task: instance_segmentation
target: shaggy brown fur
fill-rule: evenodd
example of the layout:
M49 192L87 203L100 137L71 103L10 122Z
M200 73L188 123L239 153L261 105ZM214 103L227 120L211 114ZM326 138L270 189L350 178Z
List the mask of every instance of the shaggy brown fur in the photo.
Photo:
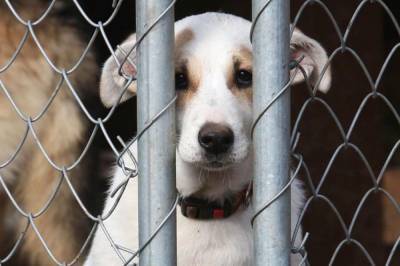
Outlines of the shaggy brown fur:
M65 83L45 114L39 121L34 123L35 130L43 146L52 160L59 166L72 164L80 155L87 140L89 125ZM0 173L20 207L27 213L36 213L44 206L51 196L60 178L60 173L49 164L34 141L31 132L21 151L13 162L5 168L0 169ZM54 72L46 62L30 36L17 58L10 68L0 74L0 79L8 90L18 106L27 117L34 117L41 112L60 79L60 75ZM91 224L78 205L67 185L64 181L61 187L49 208L39 217L34 220L37 227L56 259L61 262L70 262L78 253L87 235ZM68 69L78 60L86 45L74 27L54 15L50 15L34 29L46 52L57 67ZM0 165L12 156L24 134L27 125L18 115L0 88ZM5 193L4 189L0 185L0 259L7 255L27 220L18 213ZM26 29L14 17L3 2L0 5L0 68L4 66L12 56ZM32 228L30 228L15 256L8 265L54 265ZM71 82L81 94L95 93L98 69L92 54L88 54L83 62L70 78ZM84 195L90 187L88 183L91 177L86 176L87 162L83 162L78 168L69 173L69 177L79 195L85 200ZM44 7L37 1L24 1L18 10L24 19L39 17Z

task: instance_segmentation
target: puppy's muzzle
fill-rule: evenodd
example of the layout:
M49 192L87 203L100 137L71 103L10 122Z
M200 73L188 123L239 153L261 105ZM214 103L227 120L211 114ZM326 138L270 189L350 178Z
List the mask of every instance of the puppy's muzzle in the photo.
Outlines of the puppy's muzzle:
M198 137L198 141L201 147L205 150L207 154L217 156L228 152L233 145L234 141L234 135L232 130L228 126L220 124L212 123L206 123L199 132Z

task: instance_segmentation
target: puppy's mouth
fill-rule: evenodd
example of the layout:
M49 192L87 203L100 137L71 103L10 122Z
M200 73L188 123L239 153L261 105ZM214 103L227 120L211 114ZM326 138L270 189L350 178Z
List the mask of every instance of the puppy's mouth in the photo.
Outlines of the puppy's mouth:
M209 171L222 171L227 169L231 167L233 164L232 162L228 162L220 160L215 159L213 160L206 160L200 163L199 166Z
M229 152L222 154L212 154L204 152L199 152L194 156L189 153L189 157L186 153L181 152L182 148L179 143L177 146L177 156L179 156L181 160L187 164L189 164L196 168L203 169L209 171L222 171L227 170L242 162L247 158L248 154L242 158L243 157L237 158L236 153Z

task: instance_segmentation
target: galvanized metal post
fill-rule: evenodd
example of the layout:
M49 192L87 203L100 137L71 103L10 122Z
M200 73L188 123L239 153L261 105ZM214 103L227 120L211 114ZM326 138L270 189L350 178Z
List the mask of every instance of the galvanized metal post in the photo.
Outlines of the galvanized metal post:
M253 41L253 51L254 55L253 69L254 91L253 95L254 107L254 116L257 117L267 104L284 86L288 80L289 44L289 0L272 0L268 5L259 18L254 28ZM259 210L281 190L288 181L289 175L290 96L289 90L273 104L257 125L254 132L254 148L255 152L254 169L254 185L253 202L254 210ZM256 218L254 222L254 265L263 266L273 266L290 265L290 189ZM266 0L253 0L253 21L266 3Z
M174 106L170 107L147 131L139 140L138 158L139 164L139 243L141 247L167 214L173 205L176 193L175 176L175 113ZM164 108L173 98L175 94L174 83L174 59L173 55L174 43L174 13L172 8L157 24L144 39L137 49L138 75L138 130L143 129L146 123ZM146 248L140 256L140 266L176 265L176 216L172 215L169 220ZM136 5L136 30L138 39L170 4L172 0L137 0Z

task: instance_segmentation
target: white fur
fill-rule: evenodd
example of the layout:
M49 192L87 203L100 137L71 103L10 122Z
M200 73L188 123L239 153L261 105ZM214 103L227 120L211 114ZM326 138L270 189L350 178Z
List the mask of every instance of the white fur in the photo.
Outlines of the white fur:
M235 96L227 85L227 70L232 68L232 55L242 47L246 47L251 50L251 45L249 39L250 23L243 19L230 15L219 13L206 13L201 15L191 16L176 23L177 34L188 28L194 33L194 38L182 47L181 56L185 58L194 58L198 61L201 80L195 94L184 106L177 109L177 129L180 136L177 146L176 161L177 187L182 196L186 196L201 190L201 196L210 200L222 200L227 193L238 192L252 179L252 157L250 135L252 116L251 102ZM250 223L253 211L251 206L241 208L231 216L225 219L204 221L189 219L181 215L179 206L177 212L177 244L178 265L222 265L243 266L252 264L253 245L252 240L252 231ZM115 211L104 223L112 239L118 244L133 250L138 249L138 225L137 180L131 180ZM234 143L231 151L219 159L227 166L221 170L211 170L203 165L207 162L205 153L198 143L198 135L200 128L207 122L222 123L230 127L234 134ZM308 74L317 76L327 58L325 52L318 43L296 30L295 35L296 42L294 56L301 52L305 54L305 67ZM95 235L92 247L85 266L118 265L122 263L99 227ZM106 64L102 79L103 102L110 104L116 99L119 92L111 82L121 83L115 75L115 68L111 70L108 62ZM295 181L291 187L292 198L291 211L292 217L291 222L293 230L296 223L303 200L303 193L298 181ZM112 182L111 192L126 178L121 169L116 169ZM106 214L116 200L108 196L104 212ZM291 255L292 265L298 265L299 255ZM328 81L322 80L323 90L328 90L330 77ZM133 167L128 156L123 158L128 166ZM133 154L137 155L136 144L130 149ZM301 241L301 231L295 241ZM134 43L134 37L126 42ZM296 81L302 80L296 76ZM136 90L132 87L131 93ZM127 259L130 254L125 254ZM306 45L302 46L303 40Z

